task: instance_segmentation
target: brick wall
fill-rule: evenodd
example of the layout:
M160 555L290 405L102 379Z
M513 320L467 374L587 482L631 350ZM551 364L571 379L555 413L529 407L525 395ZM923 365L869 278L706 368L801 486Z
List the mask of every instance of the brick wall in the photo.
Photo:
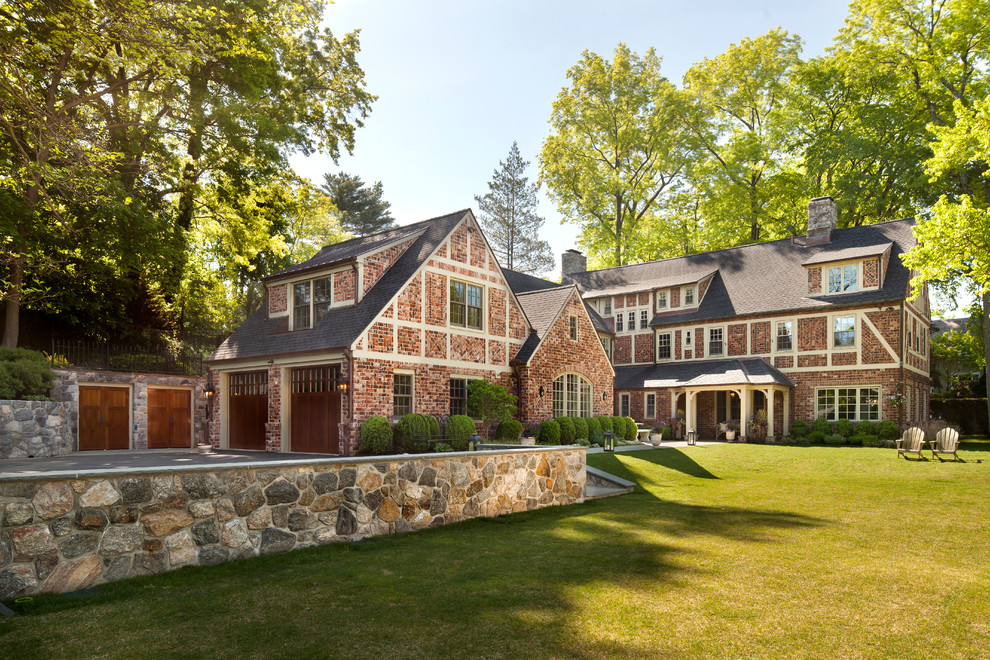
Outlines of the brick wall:
M728 356L739 356L746 355L747 351L747 333L748 329L747 324L734 324L727 327Z
M771 323L767 321L765 322L755 322L751 324L751 352L754 354L768 354L771 350L771 342L773 341L771 331Z
M355 299L355 274L353 270L347 270L334 273L333 280L333 294L335 302L342 301L349 301Z
M632 337L628 335L616 336L613 351L613 355L615 364L628 364L632 362Z
M422 319L422 291L421 278L418 274L403 288L398 298L398 320L420 323Z
M808 285L808 293L812 295L819 294L822 292L822 271L821 267L811 267L807 269Z
M863 262L863 287L875 287L879 286L878 259L870 259Z
M288 285L284 283L270 286L268 289L269 315L283 313L287 311L287 291Z
M282 450L281 397L281 365L271 364L268 370L268 420L266 424L266 451L273 452L278 452Z
M652 363L654 360L654 335L650 333L648 334L641 334L635 335L634 343L635 347L635 362L640 364L645 363Z
M416 239L412 239L372 254L363 258L363 290L365 295Z
M797 345L799 351L820 350L824 350L828 348L827 337L827 317L803 317L798 319L797 328Z

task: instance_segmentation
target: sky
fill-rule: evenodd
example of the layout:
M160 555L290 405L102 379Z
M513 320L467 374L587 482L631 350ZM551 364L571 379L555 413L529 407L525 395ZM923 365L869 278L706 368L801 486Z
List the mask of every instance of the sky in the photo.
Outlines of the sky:
M293 157L296 171L318 183L325 173L343 171L360 176L367 183L382 182L385 196L398 223L407 224L466 208L478 211L474 197L488 192L488 183L516 140L523 157L531 162L528 174L531 182L538 178L537 156L550 128L548 123L554 98L567 83L566 74L586 48L610 60L615 46L622 41L640 55L652 46L663 59L663 74L679 87L684 73L693 63L721 54L731 44L779 27L804 39L803 59L823 54L844 23L848 3L843 0L796 1L649 0L339 0L327 8L323 22L339 37L360 28L361 52L357 60L364 70L368 91L378 96L364 127L358 130L353 154L343 154L336 165L328 156ZM549 241L558 265L561 252L576 246L577 225L561 223L561 216L541 188L539 212L546 220L540 236Z

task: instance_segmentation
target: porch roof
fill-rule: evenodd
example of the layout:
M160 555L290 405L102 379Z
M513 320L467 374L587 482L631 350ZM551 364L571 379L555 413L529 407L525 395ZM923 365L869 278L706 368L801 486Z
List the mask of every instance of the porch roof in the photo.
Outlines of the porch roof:
M681 362L621 367L616 367L615 390L628 389L698 387L708 387L742 385L779 385L794 388L794 383L780 371L761 359L731 359Z

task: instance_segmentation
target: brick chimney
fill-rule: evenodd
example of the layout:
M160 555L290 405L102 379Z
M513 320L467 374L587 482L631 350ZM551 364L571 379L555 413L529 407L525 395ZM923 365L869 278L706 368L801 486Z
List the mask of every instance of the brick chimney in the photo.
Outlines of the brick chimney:
M830 243L831 233L837 228L837 212L834 200L829 196L812 199L809 203L808 210L808 223L806 244L810 246Z
M579 251L573 249L569 249L562 253L561 263L562 277L565 277L571 274L578 273L582 273L587 271L587 258Z

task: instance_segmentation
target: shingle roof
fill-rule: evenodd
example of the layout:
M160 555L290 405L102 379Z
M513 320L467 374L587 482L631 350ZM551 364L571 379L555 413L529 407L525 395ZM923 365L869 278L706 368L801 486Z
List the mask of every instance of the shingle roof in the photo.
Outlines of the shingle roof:
M401 228L407 237L423 232L355 306L333 309L310 330L284 332L285 318L268 319L267 302L225 340L207 360L216 361L343 348L350 346L391 300L462 219L471 214L470 210L466 209ZM327 255L358 254L369 251L368 245L383 245L397 240L397 229L356 240L362 241L360 249L353 245L340 252L327 251ZM288 269L279 274L300 271ZM333 262L323 261L321 266Z
M615 390L630 389L684 387L706 387L740 385L767 385L776 384L791 387L795 384L784 374L761 359L732 359L682 362L616 367Z
M604 320L591 306L585 303L585 307L592 321L593 326L597 332L614 336L615 332L609 323Z
M811 257L804 262L803 265L814 265L873 256L880 256L893 245L890 241L872 245L857 246L838 250L834 250L821 252Z
M645 283L649 289L672 287L695 283L716 272L717 268L710 267L699 269L679 270L675 272L662 272L669 269L654 267L662 261L634 265L618 268L589 272L587 278L572 276L582 291L587 291L591 297L621 295L643 291Z
M559 287L561 284L547 280L524 273L508 269L502 267L502 272L508 284L514 293L518 294Z
M830 243L807 247L802 240L784 239L652 262L568 276L588 298L600 295L597 286L617 286L620 281L632 291L654 290L656 282L666 282L682 273L697 275L718 270L698 308L679 313L667 312L655 317L650 325L657 326L697 321L712 321L740 316L885 303L902 300L907 295L910 272L901 262L900 255L916 243L911 230L915 220L909 219L833 231ZM824 258L831 261L837 254L849 254L846 250L868 247L871 251L887 243L892 244L889 262L882 289L829 296L807 296L807 275L803 264L810 259Z
M575 291L575 287L571 285L562 286L558 285L554 288L521 293L517 293L517 299L525 315L529 319L534 331L520 349L511 363L526 363L532 356L538 346L540 341L549 330L563 307Z
M937 336L950 331L954 331L962 333L969 332L968 327L969 317L961 317L950 319L933 319L932 324L937 330Z

